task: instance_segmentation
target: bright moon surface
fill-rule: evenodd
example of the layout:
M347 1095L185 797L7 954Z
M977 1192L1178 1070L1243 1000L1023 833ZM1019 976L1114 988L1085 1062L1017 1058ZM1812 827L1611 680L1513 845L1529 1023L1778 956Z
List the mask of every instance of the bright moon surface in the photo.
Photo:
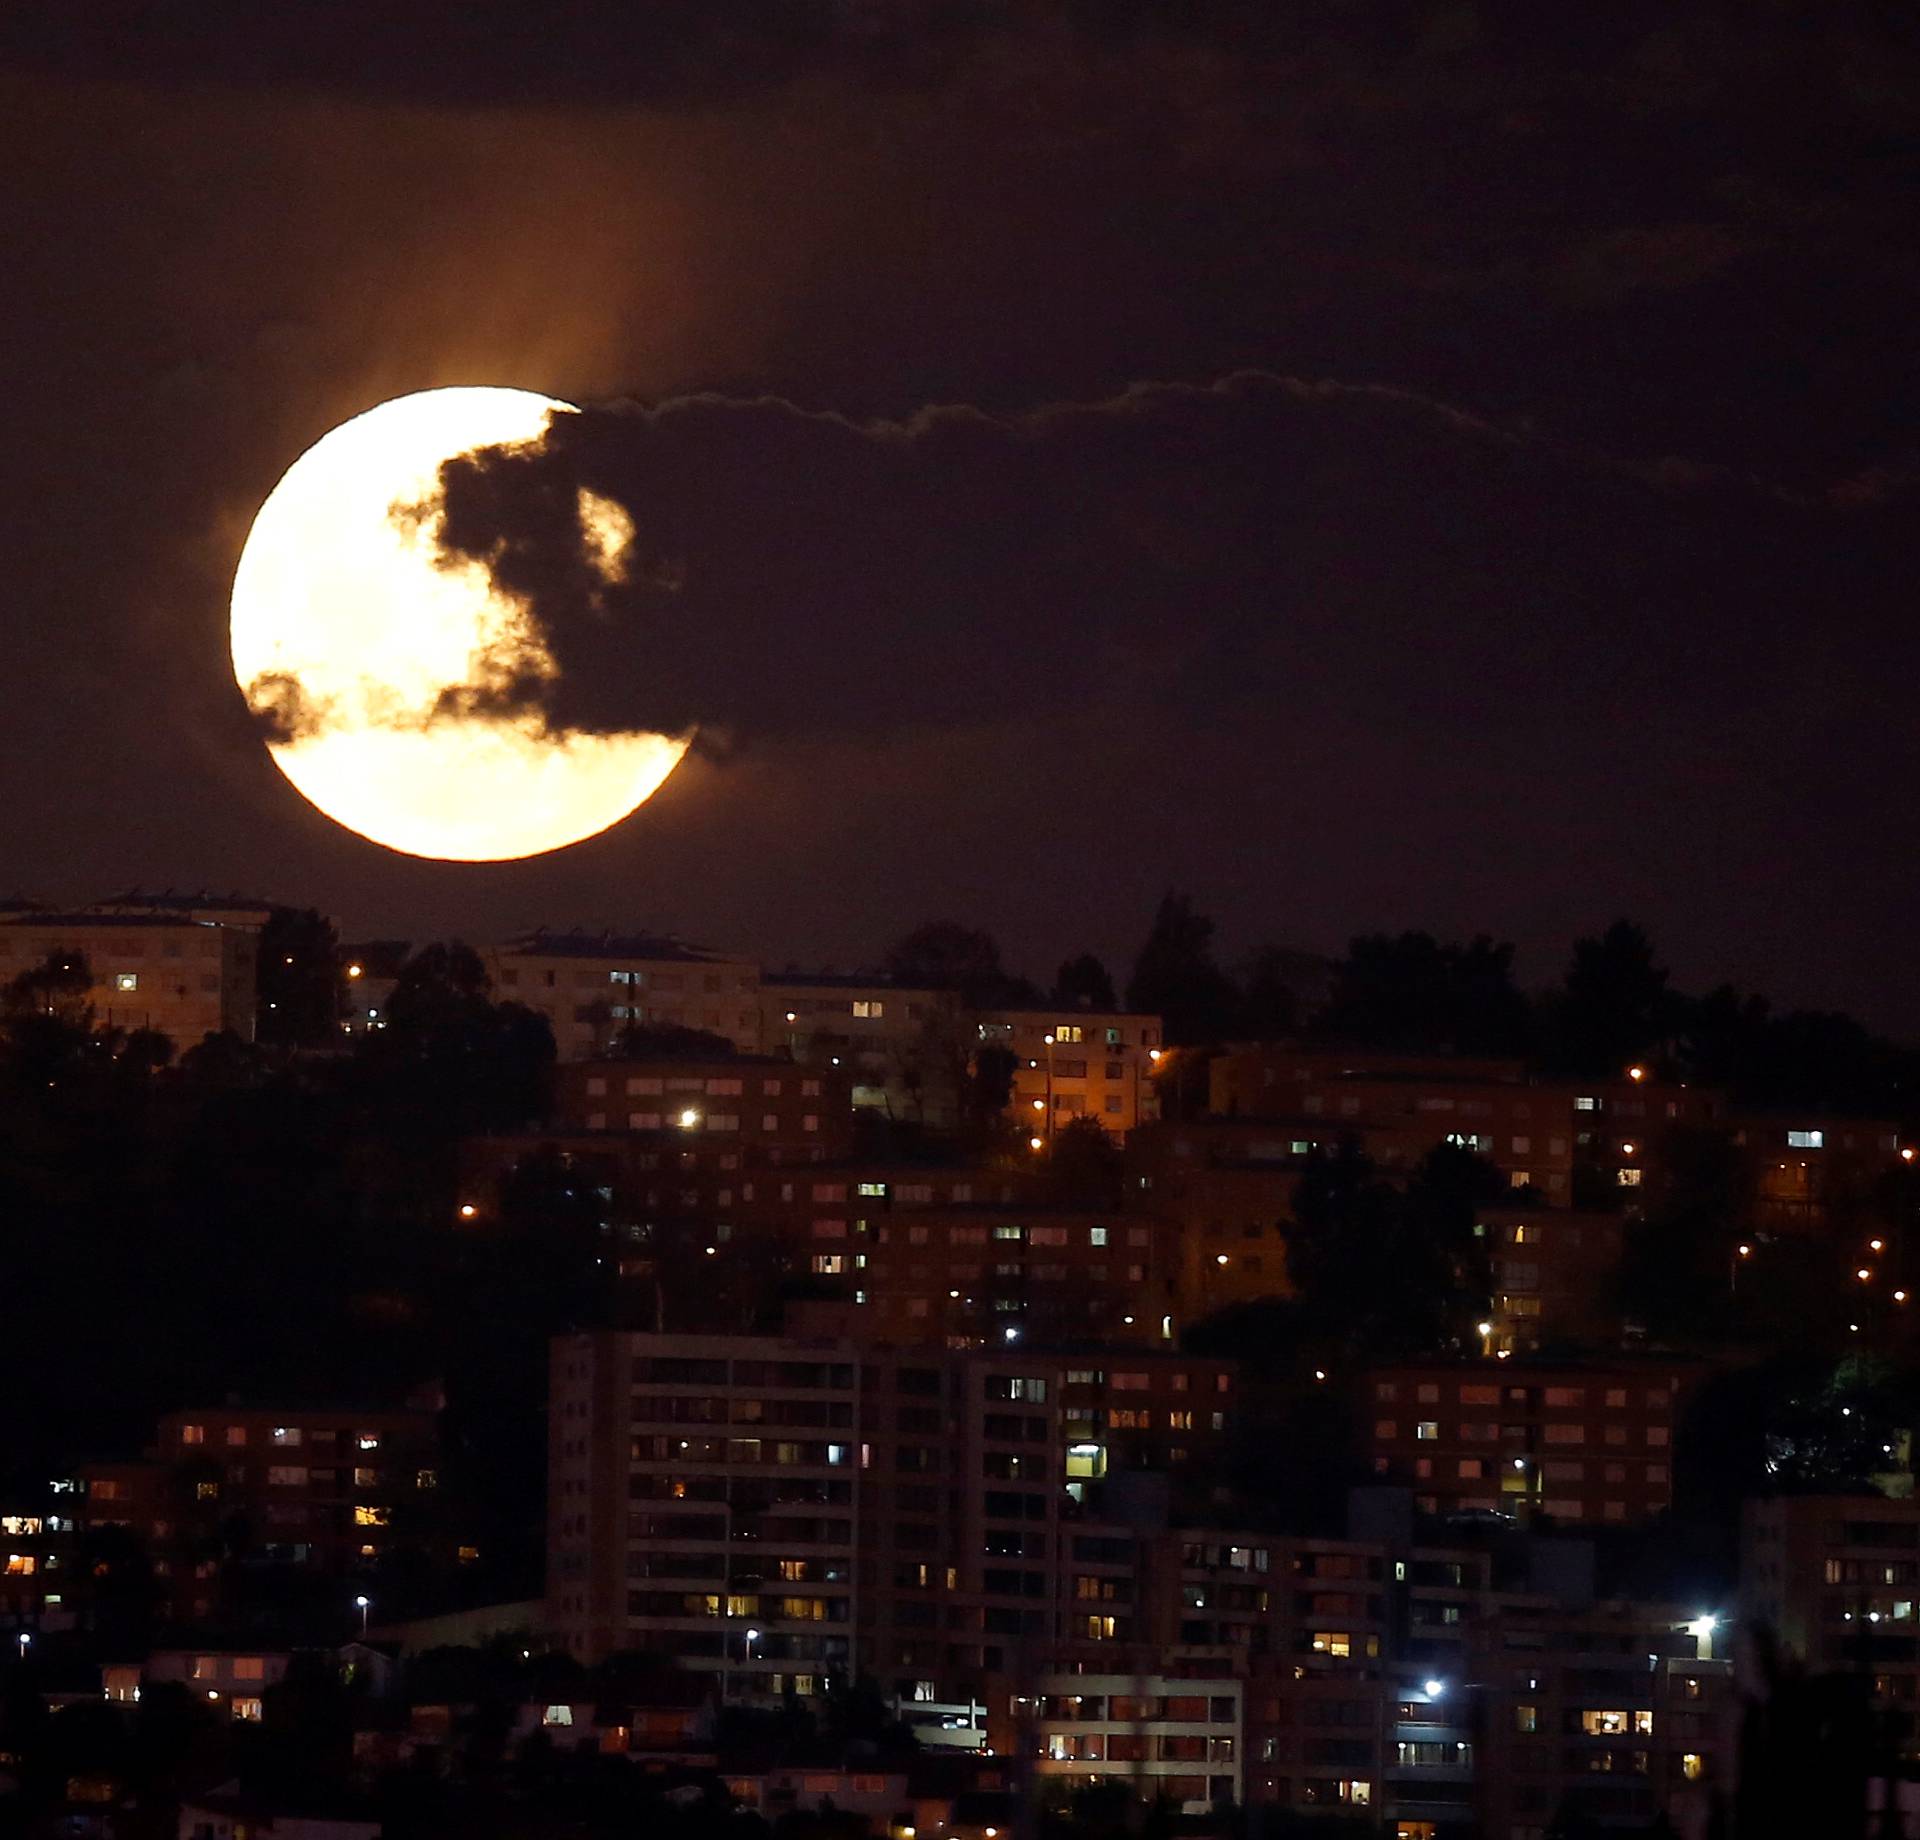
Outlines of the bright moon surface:
M517 601L496 591L480 564L441 565L431 524L415 529L393 511L433 495L442 462L478 447L537 439L551 414L574 413L573 406L519 390L462 386L421 392L384 403L335 428L294 463L261 506L241 554L231 602L231 653L236 678L256 714L293 704L303 718L291 738L269 743L276 765L305 797L335 821L395 851L469 862L523 857L565 847L606 829L646 801L683 757L687 741L655 733L567 734L548 732L535 714L500 717L434 710L444 689L481 682L485 665L550 676L555 668ZM590 548L610 580L620 577L633 528L620 507L582 491L578 511Z

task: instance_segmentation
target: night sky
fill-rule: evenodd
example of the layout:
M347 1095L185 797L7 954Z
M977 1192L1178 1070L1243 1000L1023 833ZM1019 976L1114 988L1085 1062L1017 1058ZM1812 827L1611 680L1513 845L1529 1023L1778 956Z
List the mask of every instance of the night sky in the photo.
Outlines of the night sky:
M0 44L0 554L5 556L0 884L58 899L136 884L237 887L326 908L352 933L496 935L537 923L647 924L784 961L860 963L930 914L987 924L1028 970L1090 947L1124 968L1169 884L1216 915L1228 959L1262 941L1336 951L1354 930L1492 931L1520 942L1523 982L1551 978L1571 938L1624 912L1647 925L1685 987L1726 979L1920 1031L1913 947L1920 248L1920 31L1907 7L1826 0L1537 5L1301 3L496 5L94 4L8 8ZM699 722L698 751L640 813L588 845L525 863L466 867L395 856L323 819L273 769L229 674L225 600L249 517L288 463L331 426L389 396L454 382L518 385L590 406L538 451L481 459L449 477L448 536L528 593L564 672L537 700L556 729ZM543 483L583 482L631 508L643 565L619 594L585 594Z

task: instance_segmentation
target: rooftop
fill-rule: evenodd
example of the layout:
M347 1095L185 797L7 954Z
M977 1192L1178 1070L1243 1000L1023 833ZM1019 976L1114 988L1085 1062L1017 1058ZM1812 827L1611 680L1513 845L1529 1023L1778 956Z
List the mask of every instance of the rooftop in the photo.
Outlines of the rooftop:
M558 931L539 928L502 943L498 951L533 956L703 963L721 962L728 956L668 935L573 929Z
M107 912L84 910L59 912L41 910L9 911L0 908L0 925L23 927L104 928L217 927L220 923L214 919L198 917L184 910L164 912Z

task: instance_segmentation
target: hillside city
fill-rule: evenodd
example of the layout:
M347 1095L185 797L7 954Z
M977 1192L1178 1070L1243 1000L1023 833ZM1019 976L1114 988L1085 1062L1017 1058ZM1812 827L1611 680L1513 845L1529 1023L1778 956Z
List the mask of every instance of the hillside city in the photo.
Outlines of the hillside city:
M245 896L136 891L74 905L0 903L0 1195L8 1335L0 1340L0 1834L314 1840L710 1834L795 1840L1103 1840L1118 1835L1543 1840L1607 1834L1866 1836L1920 1799L1920 1522L1912 1439L1920 1414L1920 1055L1844 1015L1783 1009L1731 985L1683 993L1636 925L1604 925L1532 989L1498 939L1366 934L1333 959L1275 946L1226 964L1200 904L1169 893L1124 967L1071 951L1035 982L974 925L929 921L859 971L807 970L653 934L549 929L491 943L345 938L323 913Z

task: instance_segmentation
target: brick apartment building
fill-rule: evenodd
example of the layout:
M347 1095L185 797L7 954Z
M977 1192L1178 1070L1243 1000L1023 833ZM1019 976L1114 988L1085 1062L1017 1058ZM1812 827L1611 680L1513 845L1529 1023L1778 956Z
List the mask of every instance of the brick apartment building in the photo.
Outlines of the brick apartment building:
M1920 1758L1920 1513L1920 1501L1861 1494L1762 1498L1744 1503L1741 1532L1741 1613L1775 1632L1786 1650L1813 1672L1854 1675L1868 1683L1875 1720L1898 1756Z
M1045 1344L1095 1337L1123 1344L1171 1341L1177 1332L1173 1275L1175 1252L1166 1223L1150 1216L1002 1204L926 1206L880 1218L852 1219L845 1239L817 1239L808 1261L813 1275L838 1280L859 1308L848 1331L862 1341L931 1342L949 1347L1035 1341ZM813 1233L836 1234L837 1223L816 1217Z
M1572 1202L1576 1117L1572 1090L1530 1081L1521 1062L1338 1051L1276 1044L1229 1049L1209 1065L1209 1108L1214 1115L1288 1126L1291 1139L1328 1145L1350 1137L1385 1171L1410 1171L1437 1145L1453 1142L1485 1156L1503 1171L1513 1188L1536 1192L1551 1206Z
M956 998L948 992L898 986L880 976L805 973L790 968L778 973L762 971L759 996L760 1047L810 1065L841 1065L851 1074L851 1103L901 1119L949 1129L957 1122L967 1043L965 1020Z
M1755 1226L1769 1233L1821 1235L1876 1221L1875 1192L1884 1179L1906 1166L1900 1129L1892 1122L1810 1116L1764 1117L1748 1114L1730 1119L1730 1127L1750 1184Z
M1567 1524L1638 1525L1671 1507L1674 1435L1684 1396L1700 1373L1698 1364L1652 1360L1550 1365L1518 1360L1411 1364L1375 1369L1366 1379L1362 1403L1375 1474L1384 1482L1407 1487L1425 1512L1502 1514L1524 1520L1543 1515Z
M1614 1295L1625 1244L1626 1218L1620 1213L1521 1206L1481 1210L1478 1221L1486 1239L1493 1287L1490 1349L1524 1354L1547 1343L1617 1346L1623 1328Z
M83 1464L76 1517L81 1527L122 1526L150 1547L168 1615L183 1622L218 1617L237 1571L270 1567L330 1580L370 1579L398 1549L425 1549L446 1564L479 1558L449 1534L440 1511L437 1407L396 1411L300 1411L223 1406L172 1412L159 1421L153 1446L139 1462Z

